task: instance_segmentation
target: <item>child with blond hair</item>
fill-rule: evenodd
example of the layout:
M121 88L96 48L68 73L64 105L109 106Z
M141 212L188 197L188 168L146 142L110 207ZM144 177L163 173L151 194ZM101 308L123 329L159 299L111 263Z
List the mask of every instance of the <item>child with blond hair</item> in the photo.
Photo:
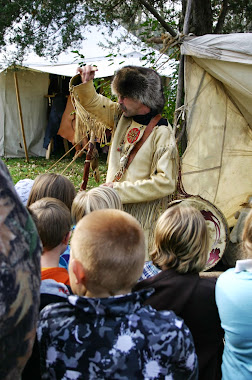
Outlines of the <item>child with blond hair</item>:
M68 297L68 302L49 305L42 310L37 331L40 344L42 379L120 379L152 379L156 378L197 379L197 360L191 335L184 322L171 311L158 312L150 307L143 307L143 303L152 291L131 292L143 270L145 255L144 233L135 218L120 210L105 209L92 212L80 220L76 227L72 239L69 272L71 285L74 295Z
M84 216L95 210L104 209L117 209L122 210L123 208L120 197L117 192L112 188L103 186L99 186L91 189L87 191L80 191L76 196L73 201L71 211L72 219L75 224Z
M223 331L221 327L217 307L215 301L215 288L216 278L200 278L199 274L205 267L208 255L208 232L205 220L200 211L193 207L174 203L158 218L154 234L154 249L151 255L153 263L160 268L161 272L154 276L138 283L135 290L154 288L155 292L144 302L158 310L172 310L185 321L192 334L199 363L199 380L216 380L221 378L221 360L223 348Z
M77 194L73 201L71 212L72 219L75 224L84 216L95 210L102 209L116 209L123 210L123 206L120 198L116 190L112 188L104 186L99 186L87 191L82 191ZM140 279L144 279L153 276L159 272L159 269L153 265L154 264L150 261L145 262L143 273L141 275Z

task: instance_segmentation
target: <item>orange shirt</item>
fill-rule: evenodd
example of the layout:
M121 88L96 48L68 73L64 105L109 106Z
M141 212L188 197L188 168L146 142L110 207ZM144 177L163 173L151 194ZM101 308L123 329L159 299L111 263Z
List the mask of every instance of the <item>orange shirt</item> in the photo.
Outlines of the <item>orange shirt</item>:
M41 280L50 279L52 279L58 282L63 283L66 285L70 285L69 276L67 269L59 267L43 267L45 268L41 268Z

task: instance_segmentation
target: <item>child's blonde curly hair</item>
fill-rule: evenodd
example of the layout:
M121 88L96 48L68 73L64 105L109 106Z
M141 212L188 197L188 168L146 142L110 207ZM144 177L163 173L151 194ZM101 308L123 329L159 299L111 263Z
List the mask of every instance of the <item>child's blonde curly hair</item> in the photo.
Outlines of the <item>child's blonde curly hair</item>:
M189 206L173 205L164 212L160 217L157 222L154 235L154 250L151 254L151 256L153 263L163 269L173 268L180 273L197 273L203 270L207 262L209 241L208 236L208 232L205 220L200 211L193 207Z

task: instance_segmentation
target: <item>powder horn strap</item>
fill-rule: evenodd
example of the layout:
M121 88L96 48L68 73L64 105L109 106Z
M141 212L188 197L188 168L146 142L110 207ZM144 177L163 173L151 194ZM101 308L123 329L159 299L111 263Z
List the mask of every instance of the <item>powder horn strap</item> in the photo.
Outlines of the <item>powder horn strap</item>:
M145 130L140 141L138 141L132 149L127 158L125 159L127 160L125 164L121 166L120 170L116 173L114 177L113 182L117 182L120 181L125 171L129 166L133 160L136 154L148 137L151 133L153 129L161 118L161 114L157 114L150 122L145 129Z
M157 124L161 118L162 117L161 114L157 114L154 118L152 118L150 122L147 126L140 141L138 141L132 150L128 158L127 165L126 163L125 169L127 169L133 160L135 156L141 147L149 136L153 130L153 129Z

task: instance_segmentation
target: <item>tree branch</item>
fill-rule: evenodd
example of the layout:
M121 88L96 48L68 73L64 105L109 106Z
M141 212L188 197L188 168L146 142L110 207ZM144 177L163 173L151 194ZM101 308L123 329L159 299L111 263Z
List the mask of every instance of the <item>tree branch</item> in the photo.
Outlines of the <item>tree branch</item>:
M222 5L219 16L217 24L214 31L215 34L220 33L222 31L225 19L228 9L229 1L227 0L223 0Z
M147 2L148 1L143 0L139 0L141 4L151 12L156 19L157 19L167 32L168 32L174 37L178 36L177 35L177 32L166 23L165 21L158 13L154 8L154 7Z

